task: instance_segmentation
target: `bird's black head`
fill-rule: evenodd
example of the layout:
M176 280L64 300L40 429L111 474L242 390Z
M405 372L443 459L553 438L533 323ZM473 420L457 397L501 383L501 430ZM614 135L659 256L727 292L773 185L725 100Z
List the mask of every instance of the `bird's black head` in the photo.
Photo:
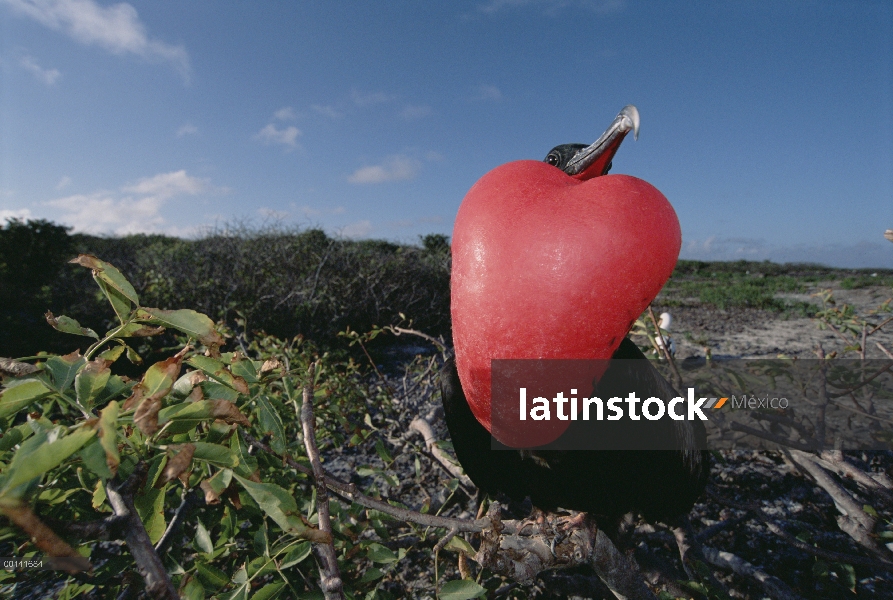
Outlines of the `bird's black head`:
M562 144L553 148L544 159L545 162L562 170L565 171L570 161L581 151L589 146L586 144L573 143L575 144ZM609 163L601 175L607 174L610 170L612 163Z
M563 144L555 147L549 152L544 161L560 169L568 175L579 180L584 180L604 175L608 173L612 165L612 160L625 136L631 130L637 138L639 126L639 115L635 106L627 105L617 116L602 136L592 144Z

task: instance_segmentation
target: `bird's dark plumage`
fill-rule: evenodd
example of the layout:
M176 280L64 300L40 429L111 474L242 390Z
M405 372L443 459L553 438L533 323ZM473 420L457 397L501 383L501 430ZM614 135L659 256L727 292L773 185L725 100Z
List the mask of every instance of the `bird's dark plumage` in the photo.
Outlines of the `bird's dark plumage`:
M441 374L441 388L446 420L456 454L466 473L479 488L492 495L503 493L518 502L529 496L534 506L544 510L553 510L560 507L616 519L630 511L640 511L650 520L665 520L687 513L705 487L709 468L709 455L704 449L704 426L698 421L680 421L664 420L645 423L651 426L658 424L657 435L668 436L676 450L491 450L491 435L475 418L466 401L454 363L451 358L445 365ZM624 339L613 356L611 364L596 386L595 393L601 397L624 397L634 390L639 398L657 397L670 398L678 395L629 339ZM578 421L576 434L586 436L589 423Z

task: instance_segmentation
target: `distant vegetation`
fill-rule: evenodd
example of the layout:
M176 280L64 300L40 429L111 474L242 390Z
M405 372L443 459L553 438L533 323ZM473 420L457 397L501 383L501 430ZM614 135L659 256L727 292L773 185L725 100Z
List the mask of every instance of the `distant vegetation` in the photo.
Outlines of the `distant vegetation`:
M318 229L297 229L232 227L214 231L195 241L157 235L135 235L113 238L70 233L67 228L42 220L10 220L0 227L0 356L30 356L40 351L69 352L71 341L46 325L45 312L78 316L81 323L101 333L112 326L115 316L95 287L88 271L65 262L80 253L93 254L118 267L131 282L146 305L164 308L187 307L201 312L241 333L260 331L285 339L300 334L325 348L345 346L339 330L365 331L399 321L401 312L418 329L449 340L449 238L435 233L421 238L417 247L376 240L355 241L333 238ZM789 265L744 261L720 263L682 260L658 301L663 306L706 304L720 308L749 307L780 311L804 306L776 298L778 292L805 292L807 284L828 281L847 289L876 285L893 285L892 270L842 270L813 265Z

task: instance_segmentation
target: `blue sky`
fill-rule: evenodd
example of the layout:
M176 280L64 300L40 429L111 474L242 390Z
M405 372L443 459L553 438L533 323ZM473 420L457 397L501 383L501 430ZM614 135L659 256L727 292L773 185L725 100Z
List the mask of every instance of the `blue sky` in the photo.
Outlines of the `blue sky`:
M613 171L642 177L662 191L676 208L683 230L682 258L811 261L840 266L893 267L893 246L881 236L893 223L893 4L886 2L638 2L619 0L482 0L478 2L148 2L112 3L100 0L0 0L0 217L47 218L91 233L159 232L183 236L238 222L322 227L333 234L417 242L419 234L449 233L463 194L487 171L512 159L541 159L557 143L594 141L625 104L636 104L643 120L638 141L627 140L616 157Z

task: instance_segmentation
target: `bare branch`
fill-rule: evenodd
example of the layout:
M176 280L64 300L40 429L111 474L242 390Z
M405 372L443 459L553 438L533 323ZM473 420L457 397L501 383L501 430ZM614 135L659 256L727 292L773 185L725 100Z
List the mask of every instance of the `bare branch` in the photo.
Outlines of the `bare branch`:
M448 456L436 445L436 439L429 423L421 417L418 417L410 423L409 429L417 432L423 436L427 450L447 471L451 475L459 480L465 486L472 489L477 488L467 475L463 473L459 467L450 461Z
M779 600L798 600L802 598L796 594L781 580L765 572L743 559L732 553L718 550L714 548L706 546L702 548L704 556L708 562L718 567L732 571L741 576L755 579L761 584L769 597Z
M121 482L116 478L109 481L106 487L107 498L116 515L128 519L124 531L125 540L138 570L145 582L147 592L151 597L166 600L178 600L179 596L147 533L134 505L133 494L145 477L147 470L145 462L139 462L127 481Z
M318 522L319 530L328 536L328 542L313 543L319 565L322 590L327 600L339 600L343 599L342 583L333 542L325 475L321 463L315 435L315 418L313 410L315 363L311 363L304 386L300 418L303 430L305 447L310 460L316 485Z
M877 519L865 512L860 504L844 489L835 482L812 455L795 450L787 451L789 456L795 463L803 468L815 481L823 489L830 495L841 515L837 520L838 526L858 543L881 558L887 560L889 555L874 541L873 534Z

